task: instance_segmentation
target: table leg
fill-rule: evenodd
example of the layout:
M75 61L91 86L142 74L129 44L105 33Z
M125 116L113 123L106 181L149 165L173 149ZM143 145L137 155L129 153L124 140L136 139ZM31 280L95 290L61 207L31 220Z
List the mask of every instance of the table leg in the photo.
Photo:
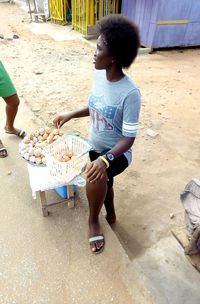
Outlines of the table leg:
M42 212L44 217L47 217L49 214L48 210L46 204L47 206L46 194L45 196L45 191L39 191L40 198L42 207Z
M74 189L73 185L67 185L68 200L68 206L69 208L73 208L74 206Z

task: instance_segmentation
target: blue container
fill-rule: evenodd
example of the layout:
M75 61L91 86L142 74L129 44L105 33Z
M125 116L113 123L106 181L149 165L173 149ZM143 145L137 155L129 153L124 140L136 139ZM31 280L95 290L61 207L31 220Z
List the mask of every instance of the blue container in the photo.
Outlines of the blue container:
M63 186L55 188L55 190L62 198L67 199L68 197L67 186ZM74 185L73 184L74 193L76 193L76 187L78 186Z
M129 17L131 19L137 24L140 30L141 44L144 46L152 48L170 47L179 46L193 46L200 45L200 1L182 0L179 1L175 0L122 0L122 14Z

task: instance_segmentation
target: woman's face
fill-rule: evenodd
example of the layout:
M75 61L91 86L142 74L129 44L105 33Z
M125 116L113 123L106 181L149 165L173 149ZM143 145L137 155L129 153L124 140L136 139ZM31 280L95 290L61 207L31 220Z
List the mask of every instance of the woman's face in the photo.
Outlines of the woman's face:
M112 64L113 60L113 58L108 51L107 44L105 40L101 34L98 38L97 43L97 47L95 52L94 57L93 63L95 64L95 68L100 70L102 69L106 69Z

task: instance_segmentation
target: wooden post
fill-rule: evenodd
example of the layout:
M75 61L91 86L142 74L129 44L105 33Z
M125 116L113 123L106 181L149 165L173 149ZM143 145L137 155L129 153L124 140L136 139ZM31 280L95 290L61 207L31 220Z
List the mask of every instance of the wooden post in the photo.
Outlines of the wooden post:
M94 25L95 23L94 16L95 18L94 13L95 15L94 10L94 0L91 0L89 4L90 4L89 9L89 13L90 17L89 21L89 25Z
M74 206L74 189L73 185L67 185L68 200L68 206L69 208L73 208Z
M41 200L42 208L43 216L46 217L50 214L49 213L47 209L47 203L46 198L45 191L39 191L40 198Z

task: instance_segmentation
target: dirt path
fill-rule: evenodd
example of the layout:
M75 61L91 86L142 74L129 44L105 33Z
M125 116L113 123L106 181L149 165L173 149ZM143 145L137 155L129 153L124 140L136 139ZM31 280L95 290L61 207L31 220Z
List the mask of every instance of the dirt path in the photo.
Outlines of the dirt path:
M129 169L122 175L116 179L115 192L118 221L114 229L127 252L131 258L141 255L159 240L169 235L171 227L183 222L183 212L179 198L180 192L191 178L199 177L200 155L199 140L200 120L199 99L199 72L200 48L179 50L160 51L150 55L140 55L128 72L142 90L142 106L140 132L135 145L135 160ZM4 34L5 38L9 38L16 32L21 38L12 40L0 39L0 58L10 73L18 90L19 95L23 98L34 113L39 127L50 123L57 112L67 111L81 107L85 104L91 84L93 69L92 61L93 49L88 44L77 41L55 42L47 36L34 36L29 30L29 16L14 5L6 4L0 4L0 17L1 23L0 34ZM87 118L80 121L74 121L68 124L68 128L75 130L80 130L82 135L86 137L89 122ZM148 128L158 133L155 137L148 135ZM170 213L174 213L174 219L169 218ZM27 131L30 131L27 125Z

